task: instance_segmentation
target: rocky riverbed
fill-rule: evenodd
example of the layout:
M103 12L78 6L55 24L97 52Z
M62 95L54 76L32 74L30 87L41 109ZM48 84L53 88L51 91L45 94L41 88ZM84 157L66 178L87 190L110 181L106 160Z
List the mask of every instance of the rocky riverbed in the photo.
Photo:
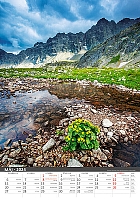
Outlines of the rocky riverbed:
M7 140L4 144L4 148L0 148L0 166L3 167L9 166L42 167L70 167L74 166L93 167L127 167L131 166L138 167L140 166L140 123L139 100L140 95L139 91L129 90L127 88L114 86L106 92L108 99L102 100L103 93L108 87L96 82L92 83L82 81L80 82L67 82L64 86L62 81L55 80L38 79L4 79L0 78L0 96L2 101L13 98L11 103L15 105L17 104L16 96L27 92L32 93L39 91L48 91L53 95L58 95L60 100L57 106L58 101L55 96L52 101L55 101L55 106L49 105L45 103L35 110L36 114L33 118L32 124L29 123L30 126L26 126L26 131L22 129L31 117L31 110L26 113L24 109L24 114L26 119L23 125L20 121L24 119L16 119L18 124L17 133L21 128L22 135L26 135L23 139L18 137L14 140L7 138ZM100 148L97 150L88 150L69 152L64 152L62 149L65 144L64 138L66 134L66 129L71 122L78 118L82 118L90 120L94 124L100 126L100 134L97 136L100 143ZM9 117L7 113L1 113L0 120L1 125ZM121 101L117 104L116 100L117 96L114 97L110 90L118 91ZM91 85L97 88L102 88L102 94L100 89L99 94L97 93L91 98L93 91ZM32 100L27 103L28 107L32 106L34 102ZM121 107L120 107L122 100L124 97L127 102L123 102ZM101 102L97 98L97 94L101 98ZM82 97L85 90L85 96L86 98ZM70 84L69 91L67 87L65 87ZM75 87L78 93L74 93ZM66 94L62 96L62 90ZM10 136L11 131L6 134ZM111 104L112 98L114 103L115 104ZM123 92L123 97L121 100L121 95ZM34 127L34 133L31 131ZM49 110L45 111L49 106ZM58 132L64 134L57 134ZM73 88L73 83L75 84ZM109 103L104 103L109 101ZM96 97L94 102L95 95Z

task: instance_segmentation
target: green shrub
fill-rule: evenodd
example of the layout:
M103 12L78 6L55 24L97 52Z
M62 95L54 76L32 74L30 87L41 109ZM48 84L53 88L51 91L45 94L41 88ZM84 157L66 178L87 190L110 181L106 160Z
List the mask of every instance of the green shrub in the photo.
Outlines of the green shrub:
M120 55L116 55L118 56L113 57L109 63L107 64L115 63L119 61L120 59Z
M65 140L67 144L63 149L63 150L67 150L72 151L80 149L79 150L97 149L99 148L99 143L97 139L97 134L100 132L99 127L95 126L90 122L87 120L81 119L77 119L71 123L68 127L67 132L67 137L66 135Z

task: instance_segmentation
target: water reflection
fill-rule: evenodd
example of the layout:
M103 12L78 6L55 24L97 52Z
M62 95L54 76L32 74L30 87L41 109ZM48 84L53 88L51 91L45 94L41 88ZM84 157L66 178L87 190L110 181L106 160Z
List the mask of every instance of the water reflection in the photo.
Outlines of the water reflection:
M35 134L41 125L47 121L56 119L57 122L64 117L65 113L64 110L64 106L68 104L78 103L83 99L87 100L92 104L97 107L102 106L108 106L118 108L121 110L129 109L135 111L140 111L140 94L136 93L132 93L129 91L121 91L114 87L105 86L101 87L98 85L93 85L92 83L78 82L63 82L59 83L57 82L51 83L48 90L38 91L30 91L23 93L17 92L12 96L6 96L0 94L0 146L2 146L5 141L10 138L14 141L21 139L25 140L28 134Z
M35 134L36 132L42 124L46 121L50 121L55 119L56 118L58 122L61 119L65 116L64 107L66 105L70 103L74 103L76 101L75 99L69 100L68 98L64 99L60 99L55 95L50 94L48 90L43 90L45 91L35 91L37 92L30 91L23 93L15 92L14 96L10 96L10 98L0 98L0 146L4 147L3 146L3 144L8 138L12 139L12 141L16 141L21 139L25 140L28 135L31 134Z
M125 91L117 89L115 86L113 87L106 85L105 85L101 87L97 85L97 86L91 83L86 83L78 82L80 83L74 82L65 82L60 84L54 83L54 84L50 86L49 92L56 95L60 98L67 98L65 97L83 99L90 101L90 103L96 106L96 107L101 106L112 106L118 108L122 110L128 109L133 110L140 111L140 93L133 93L129 91L131 90L125 90Z

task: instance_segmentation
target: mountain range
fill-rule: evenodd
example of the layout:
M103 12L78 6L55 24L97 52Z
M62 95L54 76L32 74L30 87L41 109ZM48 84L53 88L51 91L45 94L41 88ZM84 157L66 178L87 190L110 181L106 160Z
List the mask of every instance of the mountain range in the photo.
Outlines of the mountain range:
M94 24L86 33L81 32L77 33L69 33L67 34L63 33L59 33L55 36L53 38L49 38L45 43L41 42L37 42L33 47L23 50L17 55L10 53L5 52L4 50L0 49L0 67L39 67L44 65L47 63L53 63L66 60L70 61L79 60L78 67L96 66L97 67L113 64L118 66L122 66L126 63L135 63L140 61L140 18L134 19L125 18L117 23L113 20L109 21L105 18L101 18L95 26Z

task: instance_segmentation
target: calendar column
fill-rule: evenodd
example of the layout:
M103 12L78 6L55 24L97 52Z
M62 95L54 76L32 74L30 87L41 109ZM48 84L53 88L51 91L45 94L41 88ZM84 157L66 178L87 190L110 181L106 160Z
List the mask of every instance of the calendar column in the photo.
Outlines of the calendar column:
M41 197L45 197L43 196L50 197L48 196L53 197L58 197L58 184L59 178L58 180L59 174L60 173L50 172L44 172L46 173L41 173Z
M14 173L8 173L6 177L4 177L5 185L5 193L8 194L15 194L19 195L18 194L22 195L23 191L22 176L22 174Z
M78 174L77 175L77 197L81 196L85 194L85 195L89 194L88 195L90 194L90 197L93 197L94 195L94 189L95 185L94 178L94 173L88 172L82 172Z
M40 184L40 175L41 174L37 173L31 172L33 173L23 173L23 195L24 197L27 193L28 195L31 194L35 196L38 194L39 196L40 194L41 187Z
M130 197L131 193L131 187L130 183L131 185L130 178L130 173L124 172L116 172L118 173L114 173L113 176L113 196L117 196L118 198L120 195L121 199L123 195L126 197Z
M72 172L62 172L64 173L60 173L59 176L59 197L63 196L67 194L70 194L71 197L76 196L76 188L77 190L76 185L77 187L76 182L76 173Z
M95 173L95 197L100 197L104 198L104 196L108 197L112 197L112 173L100 172L99 173Z
M130 188L131 186L130 191L131 195L134 195L135 193L135 188L136 190L135 185L136 187L135 182L136 182L135 177L135 173L131 173L130 176Z

